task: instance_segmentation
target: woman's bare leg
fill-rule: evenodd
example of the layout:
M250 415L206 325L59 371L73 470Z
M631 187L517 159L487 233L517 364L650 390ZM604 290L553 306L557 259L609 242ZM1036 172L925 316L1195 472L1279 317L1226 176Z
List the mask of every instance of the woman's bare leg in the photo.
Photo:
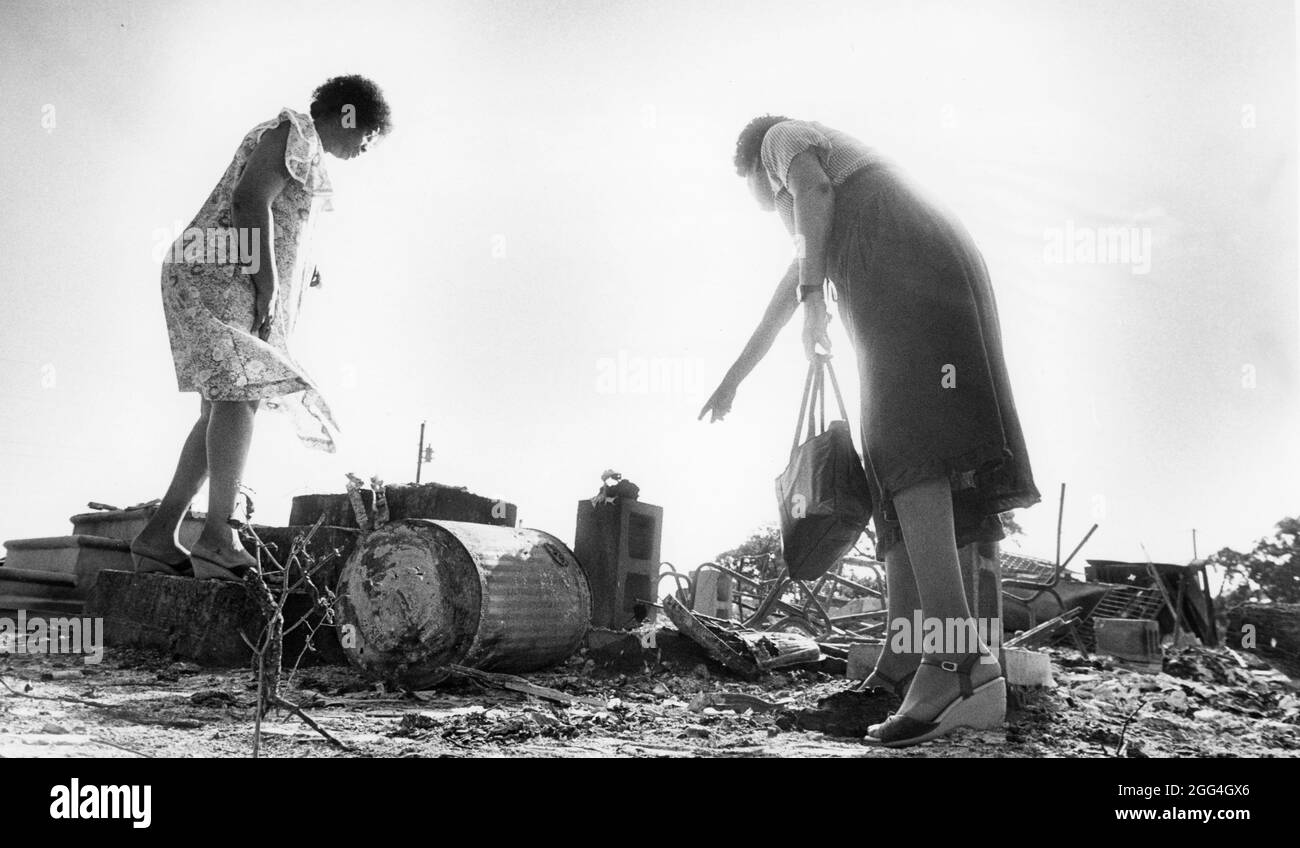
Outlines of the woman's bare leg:
M921 658L918 648L893 639L893 623L901 620L910 626L915 613L921 606L913 569L905 544L897 543L885 554L887 590L887 613L885 645L874 671L865 682L864 686L891 689L908 675L916 670ZM913 650L905 651L899 649L909 647Z
M950 486L946 479L936 478L915 485L897 494L894 498L918 591L923 619L941 621L945 633L950 632L950 625L960 626L965 639L954 645L945 638L940 646L926 646L925 656L936 661L958 661L976 652L988 653L988 648L976 637L978 632L969 610L957 553ZM901 707L902 712L917 720L933 720L943 708L960 694L958 675L928 665L921 665ZM971 672L971 685L978 686L999 676L1002 671L990 654L990 662L977 662Z
M136 550L149 554L165 562L174 563L188 557L188 552L180 543L178 536L179 527L193 500L206 480L208 472L207 447L207 433L212 405L202 397L200 414L185 441L171 482L160 504L144 528L132 543Z
M213 401L207 435L207 462L209 473L209 504L206 521L198 541L203 548L228 558L243 558L247 557L234 529L228 525L234 510L239 486L251 442L255 415L260 401Z

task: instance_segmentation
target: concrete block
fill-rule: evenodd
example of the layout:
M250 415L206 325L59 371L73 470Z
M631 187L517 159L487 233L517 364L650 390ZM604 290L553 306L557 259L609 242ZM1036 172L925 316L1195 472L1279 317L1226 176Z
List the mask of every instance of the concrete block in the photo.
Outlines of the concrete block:
M75 515L70 518L74 535L88 535L129 542L144 529L145 525L157 510L157 505L120 510L101 510ZM182 521L179 531L180 543L187 548L192 547L197 540L204 523L204 514L189 512Z
M1029 688L1053 687L1055 683L1052 676L1050 658L1047 654L1022 648L1003 648L1000 653L1000 661L1008 685Z
M622 498L614 502L604 502L593 506L589 500L578 501L574 552L588 578L591 589L592 626L615 629L635 627L655 614L643 601L655 602L658 595L663 510L658 506Z
M107 646L154 649L207 666L237 666L247 664L253 654L240 636L241 631L254 643L262 632L263 617L242 583L201 580L151 573L104 571L86 599L84 615L104 620L104 639ZM345 661L332 628L321 628L315 641L320 653L303 661L341 663ZM304 645L305 627L286 636L284 654L286 666L292 665ZM291 624L311 605L305 598L295 598L286 607L286 618Z
M120 540L93 536L76 535L12 540L5 542L7 553L4 567L30 571L56 572L75 576L77 587L83 594L93 586L101 570L129 570L133 569L128 543Z
M710 617L730 620L732 616L733 580L731 575L721 572L714 568L700 567L694 573L694 595L692 611Z
M867 643L863 642L850 645L848 652L846 678L860 680L865 679L870 675L885 647L883 643Z

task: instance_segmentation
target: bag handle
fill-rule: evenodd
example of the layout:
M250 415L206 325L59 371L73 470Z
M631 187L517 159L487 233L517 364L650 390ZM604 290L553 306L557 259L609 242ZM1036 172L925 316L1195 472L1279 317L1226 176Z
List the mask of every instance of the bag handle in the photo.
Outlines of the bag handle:
M792 457L799 447L801 431L804 427L805 415L807 423L807 439L811 439L828 428L825 410L825 375L829 374L841 418L847 422L848 416L837 379L828 354L815 354L810 363L798 414L791 452ZM818 411L820 411L820 429L817 425Z
M815 380L816 369L815 364L811 363L806 377L802 397L796 419L796 423L791 451L792 456L798 447L806 409L808 408L811 390Z

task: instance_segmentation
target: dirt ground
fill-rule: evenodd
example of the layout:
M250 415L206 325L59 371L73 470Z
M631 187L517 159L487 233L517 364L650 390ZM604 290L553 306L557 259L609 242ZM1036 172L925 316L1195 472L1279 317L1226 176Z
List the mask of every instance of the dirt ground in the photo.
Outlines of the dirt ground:
M273 715L262 724L261 755L276 757L1105 757L1300 757L1300 694L1293 683L1243 654L1191 647L1166 658L1164 674L1144 674L1116 667L1112 661L1052 649L1055 687L1016 693L1005 732L961 731L944 740L898 751L869 747L859 740L865 725L897 706L891 695L851 693L854 681L812 669L772 674L759 683L743 683L703 661L660 661L626 673L581 652L557 670L527 675L527 681L583 698L583 703L562 705L457 679L435 690L407 694L363 681L348 667L300 668L284 693L348 747L342 750L290 715ZM78 658L0 655L0 757L245 757L253 754L255 685L246 669L213 670L151 653L109 649L100 665L83 665Z

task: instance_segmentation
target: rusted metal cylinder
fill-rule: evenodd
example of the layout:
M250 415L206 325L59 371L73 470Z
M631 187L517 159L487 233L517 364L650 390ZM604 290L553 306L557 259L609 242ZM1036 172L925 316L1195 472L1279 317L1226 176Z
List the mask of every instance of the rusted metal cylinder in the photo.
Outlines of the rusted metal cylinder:
M432 685L446 677L448 663L490 670L519 672L542 669L563 660L579 647L589 625L591 597L587 578L572 552L559 539L541 531L462 522L404 519L384 525L360 541L340 574L338 591L342 644L350 661L368 675L414 688Z

